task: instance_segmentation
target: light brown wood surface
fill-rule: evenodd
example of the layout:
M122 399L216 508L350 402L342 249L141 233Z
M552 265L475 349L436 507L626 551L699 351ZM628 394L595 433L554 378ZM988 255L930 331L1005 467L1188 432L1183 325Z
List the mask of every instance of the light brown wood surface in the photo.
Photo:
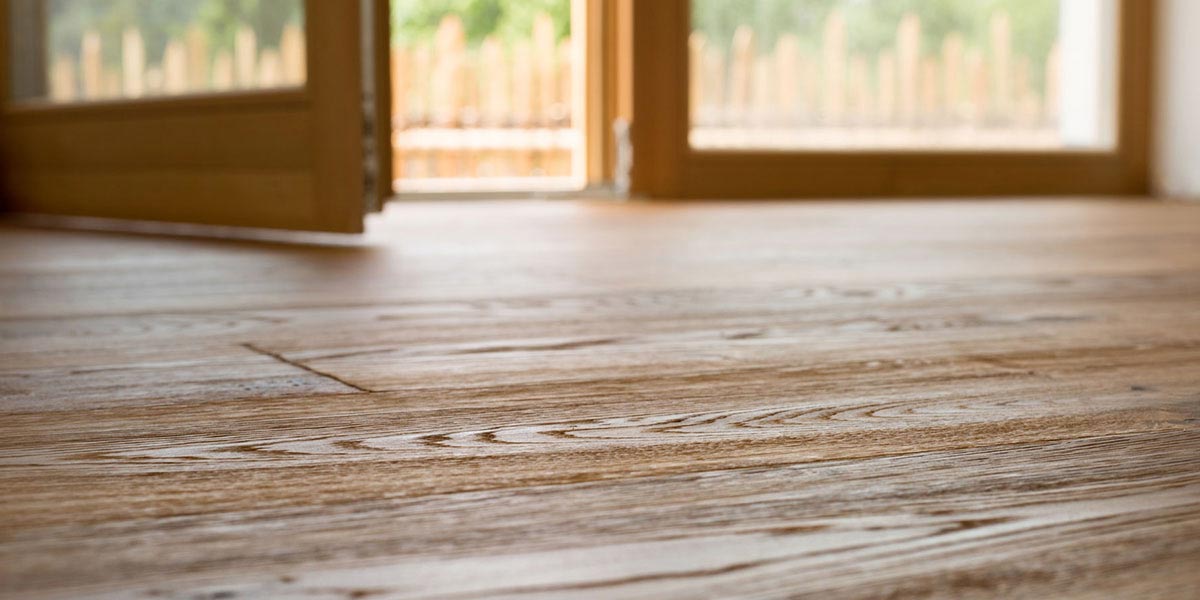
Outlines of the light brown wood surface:
M1027 201L1000 202L722 203L669 205L525 202L395 204L366 238L318 246L4 227L0 235L0 595L7 598L583 598L990 597L1189 598L1200 590L1200 207L1141 201Z

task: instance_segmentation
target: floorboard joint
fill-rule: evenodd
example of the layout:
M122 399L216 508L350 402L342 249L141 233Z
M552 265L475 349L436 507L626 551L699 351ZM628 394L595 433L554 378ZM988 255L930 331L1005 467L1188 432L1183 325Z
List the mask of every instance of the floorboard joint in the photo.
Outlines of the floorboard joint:
M375 391L364 387L329 373L316 369L297 361L291 360L282 355L259 347L251 343L243 343L242 346L251 351L261 355L269 357L281 362L303 370L313 374L336 382L343 385L364 393L375 393Z

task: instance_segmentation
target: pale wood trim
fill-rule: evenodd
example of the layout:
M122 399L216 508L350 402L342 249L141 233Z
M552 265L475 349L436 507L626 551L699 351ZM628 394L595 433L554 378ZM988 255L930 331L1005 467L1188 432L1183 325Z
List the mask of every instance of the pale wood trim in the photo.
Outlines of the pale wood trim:
M612 49L614 42L613 22L610 17L614 0L571 0L573 61L579 71L573 75L572 92L572 126L583 141L582 147L573 157L572 170L587 187L609 182L612 177L611 146L612 142L611 123L615 113L612 98L609 94L609 73L613 71Z
M376 186L378 206L382 206L387 199L395 195L393 164L392 131L393 121L391 111L392 104L391 55L390 51L391 23L390 0L372 0L374 12L373 24L373 40L374 105L375 125L374 136L376 148L378 182Z
M600 130L603 142L604 180L615 179L616 145L613 127L615 119L626 117L621 108L629 103L629 77L622 77L625 72L622 66L629 62L628 58L631 48L625 35L630 28L620 19L623 6L629 3L625 0L605 0L602 5L603 30L602 34L604 67L601 71L601 91L605 114Z
M686 45L689 4L687 0L658 0L651 2L623 1L628 3L627 38L632 47L630 54L629 77L632 101L629 110L632 120L631 138L634 155L630 192L658 198L677 196L681 190L679 174L683 165L687 131L687 66Z
M628 145L627 151L633 147L628 140L617 141L615 127L618 120L626 124L632 123L634 98L633 89L633 67L634 61L633 28L634 6L633 0L609 0L606 15L612 30L611 43L608 51L612 68L608 69L608 75L606 92L612 116L609 120L605 131L610 174L613 178L614 190L618 193L629 194L628 172L617 173L617 169L625 170L629 168L630 164L618 164L618 144Z
M308 88L312 98L313 144L313 170L316 187L315 195L318 206L316 221L329 231L362 232L365 205L363 176L364 162L362 139L362 121L363 117L360 27L360 3L356 1L330 2L326 0L307 0L306 9Z
M1082 152L859 152L699 151L688 147L688 70L686 46L690 25L688 0L658 0L651 2L629 1L633 12L632 36L633 88L634 193L661 198L881 196L1051 194L1142 194L1147 192L1153 22L1156 0L1122 0L1119 32L1118 127L1116 148L1110 151Z
M1153 145L1153 130L1154 114L1156 17L1160 10L1158 0L1122 0L1119 6L1120 15L1118 69L1118 150L1132 193L1145 194L1150 193L1151 149Z

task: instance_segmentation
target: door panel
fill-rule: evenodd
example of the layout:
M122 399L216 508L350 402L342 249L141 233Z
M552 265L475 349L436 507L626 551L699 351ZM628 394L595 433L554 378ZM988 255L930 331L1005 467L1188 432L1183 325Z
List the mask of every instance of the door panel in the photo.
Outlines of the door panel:
M120 34L90 32L81 36L79 54L71 56L71 36L43 21L40 48L12 48L12 35L3 45L13 59L3 61L11 70L41 52L32 62L44 64L41 81L12 80L3 115L3 139L11 208L24 212L344 232L361 232L364 209L360 3L307 0L302 5L303 25L274 32L213 19L207 43L196 42L202 28L192 23L172 23L177 36L120 22ZM0 0L5 17L28 19L28 5L18 7L19 0ZM236 3L195 0L169 4L195 9ZM299 0L267 0L257 5L285 9ZM30 25L11 21L4 34ZM135 9L146 0L127 0ZM59 0L93 5L92 0ZM53 10L57 2L42 5Z
M735 5L719 0L692 0L689 41L690 147L704 150L974 150L1111 150L1114 144L1117 0L959 0L952 2L898 2L887 0L764 0Z
M774 2L750 0L737 6L775 6L795 12L792 26L766 11L735 10L721 2L706 0L625 1L629 7L633 165L632 192L659 198L716 198L1094 194L1135 195L1147 192L1154 0L1025 0L992 4L1045 4L1062 12L1060 17L1040 20L1042 29L1059 25L1059 59L1032 54L1033 43L1017 43L1014 37L1034 29L1027 12L1009 11L1007 15L959 11L966 21L946 24L919 12L875 19L872 47L849 21L851 11L936 6L917 2ZM946 117L936 106L949 93L953 98L978 91L967 107L987 112ZM947 92L939 62L964 62L960 75L973 72L974 88L961 81ZM1025 119L1037 139L1008 139L1010 124ZM1045 100L1046 64L1060 71L1053 101ZM695 8L720 9L728 19L697 18ZM800 10L804 6L843 6L843 15ZM888 89L885 119L879 115L881 89ZM953 0L942 5L970 8L976 0ZM966 70L967 54L985 64ZM1063 7L1085 8L1088 18L1082 18ZM811 85L809 101L802 99L803 79ZM960 49L937 32L963 39ZM1013 104L1013 88L1024 90L1021 102ZM1029 57L1007 53L1018 45ZM1088 58L1064 64L1068 54ZM1064 125L1078 121L1088 126L1078 130ZM864 131L892 136L858 137ZM914 113L892 116L901 106ZM1054 31L1040 39L1053 45Z

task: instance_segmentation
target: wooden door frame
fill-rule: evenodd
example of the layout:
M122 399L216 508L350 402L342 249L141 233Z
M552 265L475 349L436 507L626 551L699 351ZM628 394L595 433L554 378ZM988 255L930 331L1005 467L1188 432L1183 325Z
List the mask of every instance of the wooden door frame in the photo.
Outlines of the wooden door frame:
M1154 15L1156 0L1119 0L1118 110L1115 149L1099 151L910 151L902 152L880 151L717 151L692 149L688 143L689 118L687 41L690 30L689 0L620 1L628 4L630 40L634 159L631 192L653 198L726 198L999 195L1053 195L1072 194L1139 195L1148 193Z
M376 160L376 206L379 207L396 193L394 187L393 149L392 145L393 135L391 60L390 43L391 35L390 0L371 0L371 6L373 11L371 40L372 70L374 81L373 132Z
M616 65L622 44L617 14L618 4L631 0L571 0L572 36L583 35L572 50L574 58L582 63L583 69L572 88L572 112L580 117L572 125L581 132L584 141L579 156L574 157L573 171L579 171L584 184L584 191L538 193L543 196L568 197L588 193L592 188L606 186L612 180L615 148L612 123L618 115L619 89L624 89L624 82L618 80ZM390 37L391 17L389 0L372 0L377 17L374 50L376 94L375 117L379 126L375 134L381 160L379 174L388 183L378 186L384 196L395 196L391 122L391 60ZM419 197L492 198L524 196L524 192L438 192L414 194ZM576 29L577 18L582 18L584 26Z
M8 0L0 0L0 38L4 105L0 116L5 168L11 191L9 208L20 212L354 233L362 231L364 210L361 48L359 2L305 0L306 84L298 88L58 104L42 101L7 101Z

